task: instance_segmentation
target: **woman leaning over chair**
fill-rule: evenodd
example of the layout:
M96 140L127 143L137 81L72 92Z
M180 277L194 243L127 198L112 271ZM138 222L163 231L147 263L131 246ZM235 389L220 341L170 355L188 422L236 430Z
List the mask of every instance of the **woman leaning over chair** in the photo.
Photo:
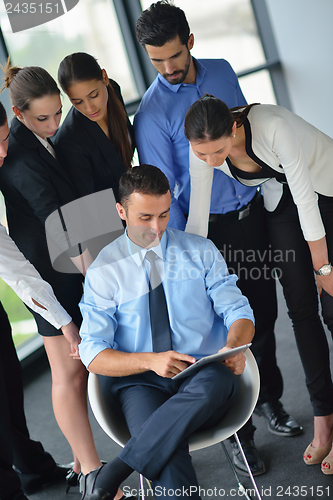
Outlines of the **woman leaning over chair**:
M134 146L133 128L128 120L119 86L115 81L109 79L105 70L101 68L94 57L85 53L74 53L64 58L60 64L58 72L58 78L60 85L69 98L73 106L67 115L56 137L55 141L57 152L80 196L83 196L112 187L116 200L118 197L118 184L121 176L131 165Z
M324 320L333 336L333 274L331 265L333 249L333 176L332 172L333 140L296 115L279 106L255 104L229 110L223 102L211 96L204 96L189 109L185 121L185 133L191 144L190 153L191 194L189 216L186 231L206 236L214 168L219 169L246 185L262 185L264 201L267 212L268 229L272 250L283 256L276 265L285 296L306 378L307 385L314 411L314 439L304 453L304 460L307 465L322 463L322 472L333 475L333 386L330 372L328 344L318 312L318 295L313 269L315 269L318 288L321 294L322 311Z
M5 164L0 171L0 185L5 197L10 235L26 258L35 266L45 280L51 284L58 300L72 317L78 327L82 321L78 306L82 293L82 275L61 273L54 270L50 261L45 232L45 221L48 216L65 204L76 198L75 190L66 172L58 162L49 139L57 130L60 120L62 107L59 90L55 81L44 69L38 67L10 68L8 64L5 70L5 85L9 90L15 116L11 122L8 153ZM43 338L52 373L52 394L54 411L58 424L71 446L74 456L73 478L68 484L72 485L80 469L87 472L101 465L96 451L88 418L86 395L87 372L82 363L71 358L71 346L60 332L36 314L35 317L39 332ZM79 250L71 256L74 263L86 258L85 266L90 265L88 251ZM56 228L52 236L62 246L60 232Z

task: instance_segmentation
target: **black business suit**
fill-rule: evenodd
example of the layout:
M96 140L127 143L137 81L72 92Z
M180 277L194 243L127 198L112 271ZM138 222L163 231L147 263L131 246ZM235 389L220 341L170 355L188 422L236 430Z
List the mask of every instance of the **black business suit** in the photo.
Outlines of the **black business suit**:
M82 321L78 306L82 293L82 278L80 274L68 274L55 271L52 266L47 246L45 231L45 221L49 215L65 204L76 198L77 196L69 178L59 163L46 149L32 132L15 117L11 122L8 152L8 156L5 163L0 171L0 186L5 198L8 224L10 235L26 258L33 264L40 273L44 280L50 283L58 300L72 317L78 327ZM33 313L38 326L39 334L49 336L62 334L39 315Z
M94 122L72 107L68 113L63 123L55 136L54 141L57 156L60 162L66 169L80 197L107 189L112 188L116 199L118 202L118 186L120 177L126 170L125 166L114 146L112 142L112 136L110 140L96 122ZM109 80L120 102L124 105L119 86L115 81ZM128 119L128 130L131 137L133 148L134 150L134 134L132 126Z

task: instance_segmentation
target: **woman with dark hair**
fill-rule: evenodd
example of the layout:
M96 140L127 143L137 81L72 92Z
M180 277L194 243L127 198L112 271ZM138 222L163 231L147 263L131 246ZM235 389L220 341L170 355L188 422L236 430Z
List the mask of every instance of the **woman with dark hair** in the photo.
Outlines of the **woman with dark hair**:
M73 265L73 273L59 273L52 267L46 237L45 222L49 215L55 212L61 213L61 207L78 196L69 177L56 158L54 150L49 138L53 136L59 125L62 109L59 90L55 81L42 67L9 68L9 61L5 70L5 86L9 91L15 116L11 122L9 139L8 156L0 171L0 184L5 198L10 235L26 258L34 265L45 281L51 284L58 300L71 316L76 325L80 326L82 320L78 305L82 294L82 275L76 272ZM54 412L59 426L71 446L74 457L74 466L68 479L68 485L77 484L77 475L81 469L88 472L101 465L95 447L88 417L86 390L88 373L82 363L71 358L78 356L77 351L80 340L79 335L71 346L62 333L32 310L38 327L38 331L42 336L52 372L52 395ZM68 254L83 274L91 261L89 252L76 245ZM66 234L70 241L73 234L68 226L63 232L61 227L50 227L51 236L62 248Z
M322 463L322 471L326 474L333 474L333 390L329 364L329 350L323 326L318 313L318 300L316 282L320 293L324 321L333 335L333 275L331 262L333 249L333 179L331 163L333 154L333 140L298 116L279 106L254 104L229 110L223 102L208 94L192 105L185 118L185 133L190 143L191 200L186 231L206 236L214 167L246 185L253 186L261 184L267 216L268 231L272 250L283 256L276 265L293 325L297 344L304 370L314 412L314 439L304 453L304 460L307 465Z
M60 85L69 98L73 106L67 115L55 139L57 153L62 164L66 166L67 171L80 196L84 196L105 189L112 188L117 201L118 198L118 184L121 176L131 165L134 148L134 141L133 128L128 119L121 94L119 85L114 81L109 79L105 70L101 68L94 57L85 53L75 53L66 57L61 61L58 72L58 78Z

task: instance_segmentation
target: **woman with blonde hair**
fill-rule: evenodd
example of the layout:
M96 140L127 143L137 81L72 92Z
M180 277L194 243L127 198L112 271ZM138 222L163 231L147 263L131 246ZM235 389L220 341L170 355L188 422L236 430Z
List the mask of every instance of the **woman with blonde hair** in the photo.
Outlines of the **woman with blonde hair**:
M82 320L78 305L82 294L82 275L77 273L73 265L73 273L60 273L53 269L48 250L45 229L45 222L48 216L56 211L61 212L61 207L77 198L78 194L66 171L58 161L50 139L58 129L62 111L60 92L55 81L42 67L12 67L8 64L5 70L5 87L9 89L10 96L15 116L11 122L9 139L8 156L0 171L0 185L5 198L10 235L26 258L34 265L44 279L51 284L58 300L71 316L78 327ZM95 446L87 412L87 371L81 361L71 359L77 355L80 337L71 345L59 331L36 314L35 318L39 332L43 338L52 373L52 396L54 413L59 426L71 446L74 457L74 467L67 481L68 486L77 485L77 475L81 470L86 473L101 465ZM68 255L83 274L91 261L89 253L79 245L69 249ZM70 228L65 228L62 234L58 227L54 229L53 239L62 246L61 237L70 237Z

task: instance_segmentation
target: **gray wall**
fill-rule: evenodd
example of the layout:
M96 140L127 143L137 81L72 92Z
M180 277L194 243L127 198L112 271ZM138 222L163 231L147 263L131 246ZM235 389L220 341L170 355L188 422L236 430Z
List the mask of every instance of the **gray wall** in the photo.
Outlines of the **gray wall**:
M333 27L333 0L266 0L267 5L275 37L285 74L293 110L295 112L333 138Z

